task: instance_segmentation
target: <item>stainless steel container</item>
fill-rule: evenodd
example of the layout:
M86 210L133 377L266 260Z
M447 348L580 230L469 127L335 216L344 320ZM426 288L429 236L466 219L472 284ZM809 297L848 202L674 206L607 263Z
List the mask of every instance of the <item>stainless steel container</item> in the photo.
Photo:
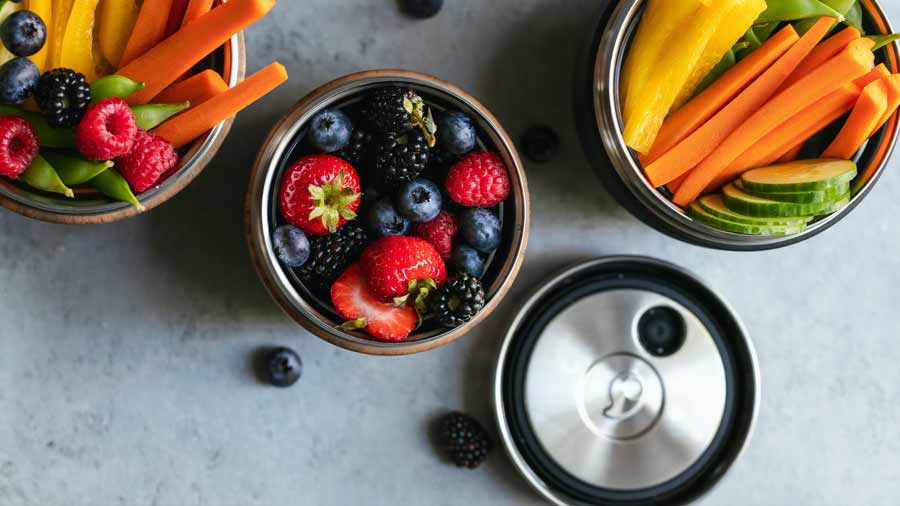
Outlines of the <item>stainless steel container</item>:
M301 100L275 125L260 151L253 168L246 203L247 240L253 262L262 281L274 299L288 315L313 334L335 345L358 352L379 355L399 355L423 352L446 344L466 334L487 317L500 303L515 279L522 264L528 237L529 213L529 197L524 169L512 141L499 122L482 104L459 88L431 76L403 70L375 70L345 76L322 86ZM460 110L473 117L483 147L497 152L509 170L512 190L509 199L501 205L503 236L502 245L491 257L483 280L487 296L486 306L475 319L453 330L437 329L418 332L402 343L386 343L369 340L363 333L346 331L338 328L341 322L330 306L330 301L323 301L305 287L294 271L283 267L278 261L272 246L271 235L277 223L277 190L283 171L298 155L294 152L305 133L307 122L319 112L330 107L351 105L367 91L386 85L398 85L415 89L432 107L437 106Z
M873 189L885 168L898 136L897 114L872 139L857 157L860 175L855 183L860 188L849 205L840 211L816 222L800 234L786 237L758 237L720 231L693 220L661 191L651 186L643 175L641 166L635 155L625 144L621 134L623 124L619 104L619 74L630 41L642 12L643 0L623 0L616 2L607 0L601 3L587 52L578 63L575 95L576 115L584 149L608 191L629 211L648 225L675 238L705 247L743 251L772 249L800 242L821 233L848 215ZM867 33L894 33L884 13L875 0L862 0ZM897 46L892 44L876 53L876 60L886 64L893 73L900 71Z
M25 216L45 221L68 224L94 224L114 222L146 212L165 202L181 191L200 174L215 156L223 144L234 122L234 116L215 126L205 137L196 141L183 152L178 168L160 184L136 196L145 209L139 210L129 204L109 199L96 192L82 193L71 199L35 191L26 185L0 178L0 205ZM227 44L214 54L210 61L210 66L220 72L231 87L244 79L246 66L246 48L243 34L239 33L231 38Z
M741 322L727 304L693 275L668 263L641 257L609 257L578 265L559 274L534 293L513 322L502 347L495 378L495 410L504 446L521 474L545 498L556 505L613 505L670 506L689 503L709 491L739 456L750 438L760 403L760 380L755 350Z

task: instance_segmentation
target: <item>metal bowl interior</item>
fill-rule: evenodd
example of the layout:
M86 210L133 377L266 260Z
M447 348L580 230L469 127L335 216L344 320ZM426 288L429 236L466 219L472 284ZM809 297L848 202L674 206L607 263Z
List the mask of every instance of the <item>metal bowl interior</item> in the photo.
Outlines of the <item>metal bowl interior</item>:
M859 175L853 184L855 191L850 204L838 212L816 221L801 233L793 236L775 237L750 236L721 231L694 221L680 208L669 200L671 195L665 190L652 187L643 175L642 167L635 153L626 146L622 136L623 124L619 102L619 74L643 9L644 0L627 0L618 3L612 11L595 55L592 79L593 86L594 128L599 130L599 137L614 171L632 200L636 200L639 213L664 232L686 241L713 248L737 250L759 250L777 248L800 242L826 230L851 212L872 190L883 172L898 138L898 114L894 116L860 151L854 159L859 168ZM862 0L866 33L893 33L884 12L875 0ZM894 73L899 71L900 55L895 44L890 44L876 53L876 63L883 63ZM836 134L836 129L832 126L825 131ZM822 138L820 142L829 142L830 138Z
M109 199L93 191L81 192L76 188L76 199L69 199L34 190L24 184L0 178L0 205L31 218L52 222L70 224L89 224L108 223L141 214L163 203L183 189L200 174L222 146L234 121L233 116L216 125L211 131L188 147L181 149L179 165L160 184L136 196L144 207L142 212L129 204ZM231 87L244 79L246 66L246 49L243 33L234 36L222 47L207 59L206 65L221 72Z
M312 333L336 345L358 352L382 355L395 355L422 352L448 343L465 334L490 314L499 303L513 282L524 258L529 218L527 185L523 167L513 144L506 132L490 112L472 97L456 87L432 77L408 71L381 70L358 73L338 79L319 88L296 104L273 129L260 151L251 176L246 212L248 244L257 271L270 293L286 313ZM363 333L346 331L336 328L342 323L329 304L307 288L292 269L285 268L278 261L271 244L271 233L279 224L276 195L282 174L289 164L304 154L303 141L308 121L320 111L327 108L352 106L367 90L391 84L402 85L418 92L430 106L438 110L451 108L464 111L474 119L482 147L497 152L509 169L512 186L511 198L500 206L503 231L502 245L491 257L484 277L487 295L486 306L476 318L459 328L448 330L424 323L423 329L402 343L382 343L367 338Z

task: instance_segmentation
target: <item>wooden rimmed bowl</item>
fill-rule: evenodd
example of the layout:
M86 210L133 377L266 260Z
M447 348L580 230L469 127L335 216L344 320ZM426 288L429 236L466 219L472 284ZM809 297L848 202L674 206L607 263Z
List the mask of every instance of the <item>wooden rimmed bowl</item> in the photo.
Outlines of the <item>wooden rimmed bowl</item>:
M349 75L335 80L317 89L295 104L275 126L262 146L253 168L246 203L246 234L252 260L261 280L274 299L287 314L310 332L331 343L349 350L376 355L404 355L427 351L446 344L466 334L493 312L512 285L522 264L528 238L529 212L529 195L523 166L511 139L495 117L479 102L461 89L434 77L404 70L374 70ZM370 90L393 84L416 90L434 110L457 109L469 114L477 125L481 147L499 154L509 170L512 190L509 198L499 208L503 226L503 240L501 246L489 259L483 279L487 297L486 306L475 319L456 329L440 329L426 321L421 330L402 343L384 343L371 340L364 333L347 331L337 328L342 322L329 303L306 287L295 272L279 264L271 242L272 233L282 222L278 212L277 193L283 172L295 159L307 154L304 139L309 121L319 112L328 108L351 106Z
M12 211L30 218L56 223L83 225L109 223L138 215L159 206L180 192L200 174L215 156L223 144L236 118L232 116L220 123L204 136L179 152L181 156L178 167L156 186L135 196L145 209L140 210L129 204L113 200L93 191L80 192L76 188L76 198L70 199L56 195L37 191L24 184L0 177L0 205ZM220 72L231 87L244 79L246 71L246 47L243 33L238 33L207 59L208 66Z

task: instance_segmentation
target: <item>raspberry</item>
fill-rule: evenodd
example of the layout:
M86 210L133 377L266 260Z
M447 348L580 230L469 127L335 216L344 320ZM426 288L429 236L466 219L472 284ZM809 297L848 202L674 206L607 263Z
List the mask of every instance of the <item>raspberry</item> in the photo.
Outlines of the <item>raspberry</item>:
M446 180L446 188L452 200L464 206L488 208L495 206L507 198L510 191L510 183L507 169L500 157L493 153L482 151L470 154L452 166Z
M452 251L452 239L457 234L458 228L457 221L453 215L445 211L441 211L439 215L434 219L428 222L416 224L414 231L414 235L425 240L433 245L444 260L449 259Z
M85 113L76 130L76 143L80 152L87 158L91 160L108 160L131 153L138 130L134 114L125 101L119 98L107 98L90 107Z
M132 151L128 154L120 157L115 160L116 167L128 182L132 189L138 192L143 192L156 184L160 177L176 165L179 158L172 145L154 134L138 130Z
M39 142L36 132L29 122L16 116L0 116L0 174L13 178L17 177L24 172L36 157L39 149Z

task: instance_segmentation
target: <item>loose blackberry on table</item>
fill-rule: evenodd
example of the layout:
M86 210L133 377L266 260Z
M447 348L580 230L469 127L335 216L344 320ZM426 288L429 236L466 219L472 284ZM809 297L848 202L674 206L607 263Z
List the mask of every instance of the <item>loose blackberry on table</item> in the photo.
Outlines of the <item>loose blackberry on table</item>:
M485 462L493 446L491 437L480 423L472 417L459 412L452 412L441 419L441 438L447 457L459 467L465 467L471 469L475 469Z

